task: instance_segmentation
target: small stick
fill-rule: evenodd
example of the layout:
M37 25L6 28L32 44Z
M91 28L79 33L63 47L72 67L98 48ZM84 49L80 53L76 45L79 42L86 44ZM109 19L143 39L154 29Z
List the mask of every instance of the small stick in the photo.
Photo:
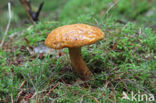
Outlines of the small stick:
M20 89L23 87L26 81L25 79L21 84L19 88Z
M13 93L11 91L11 103L14 103L13 97Z
M0 48L2 48L4 41L9 29L11 21L12 16L11 15L11 4L12 3L8 2L8 7L9 19L5 32L2 40L0 46Z
M24 8L31 22L33 23L33 21L31 15L30 16L29 11L32 11L31 4L30 6L30 1L28 0L20 0L20 1Z
M49 92L45 95L49 95L52 91L53 90L58 86L58 82L53 88L49 90Z
M38 22L39 19L38 18L41 10L43 6L44 2L41 2L37 11L38 12L33 12L32 9L31 5L30 0L20 0L21 4L24 6L25 10L26 11L29 18L32 22L33 23L35 22L33 21Z

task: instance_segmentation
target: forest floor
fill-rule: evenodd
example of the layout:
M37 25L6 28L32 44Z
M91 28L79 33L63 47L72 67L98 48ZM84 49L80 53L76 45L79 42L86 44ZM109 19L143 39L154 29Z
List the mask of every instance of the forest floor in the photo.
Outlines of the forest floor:
M23 8L20 4L18 0L15 0L12 4L12 16L11 25L2 48L0 48L0 103L8 103L20 101L28 101L32 103L107 103L148 103L156 101L156 52L156 13L155 0L50 0L45 0L41 13L39 22L35 24L30 23L27 16ZM49 49L44 46L44 41L50 31L60 26L75 23L83 23L99 27L105 34L105 38L102 40L96 43L82 48L82 57L94 75L93 80L87 81L82 81L77 74L73 71L69 57L67 48L60 50ZM6 0L0 0L4 3L0 3L0 11L1 15L0 20L1 27L0 28L0 37L3 37L8 20L6 16L8 12L7 9L7 4ZM33 10L36 10L39 4L43 0L35 0L31 2ZM127 95L130 99L123 99L122 97Z

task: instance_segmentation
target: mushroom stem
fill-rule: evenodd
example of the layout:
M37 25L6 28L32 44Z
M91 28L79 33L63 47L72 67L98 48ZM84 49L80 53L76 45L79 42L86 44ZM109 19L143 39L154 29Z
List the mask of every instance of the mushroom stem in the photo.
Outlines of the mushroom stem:
M79 48L69 48L69 53L72 65L75 70L83 80L88 80L91 73L91 72L86 65L81 56L81 47L77 47Z

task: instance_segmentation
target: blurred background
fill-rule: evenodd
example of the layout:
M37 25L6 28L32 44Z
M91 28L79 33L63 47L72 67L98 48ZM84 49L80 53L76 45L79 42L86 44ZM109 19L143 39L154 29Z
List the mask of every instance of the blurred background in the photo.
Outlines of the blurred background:
M44 4L39 17L41 22L42 21L58 21L62 23L77 22L77 19L79 19L79 22L86 22L92 19L97 19L99 18L104 20L109 19L115 20L118 22L125 23L129 21L136 22L142 25L149 26L155 29L156 23L156 1L154 0L30 0L31 2L32 10L36 12L41 2L44 2ZM1 0L0 3L0 15L1 13L0 20L0 31L2 32L6 26L8 21L8 2L11 2L12 19L11 23L11 27L14 28L24 26L26 26L22 24L30 24L29 19L23 6L21 5L20 0Z

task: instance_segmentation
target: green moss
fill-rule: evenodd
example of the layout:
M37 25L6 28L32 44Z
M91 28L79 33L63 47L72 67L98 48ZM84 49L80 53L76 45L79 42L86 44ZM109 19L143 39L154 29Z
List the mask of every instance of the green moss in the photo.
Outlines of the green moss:
M11 41L7 36L5 43L7 44L0 51L0 102L8 96L9 103L11 99L11 93L13 93L13 97L16 98L21 90L19 88L22 82L26 79L26 83L22 88L27 95L31 90L32 94L36 93L36 98L45 103L52 101L63 103L83 102L88 103L95 103L97 100L101 103L107 103L115 101L125 103L129 103L130 101L121 99L123 91L127 91L130 97L130 91L138 92L138 90L142 93L150 93L155 94L155 79L154 75L156 75L155 69L156 67L156 51L155 47L156 43L156 38L155 31L144 24L143 19L149 20L144 15L143 11L149 10L153 4L148 2L147 0L129 0L131 1L121 0L117 4L112 0L75 0L59 1L53 0L55 1L46 1L43 9L43 13L49 12L47 17L41 17L41 21L39 23L32 25L29 24L15 29L9 30L9 35L16 34ZM94 74L93 80L82 83L79 82L77 74L73 72L69 58L67 49L53 53L43 55L39 54L31 55L28 50L28 45L24 39L26 38L32 48L43 43L48 34L57 27L68 24L72 24L73 23L85 23L99 27L105 32L105 39L89 46L84 46L82 49L82 56L86 62L87 65ZM59 10L57 21L48 19ZM58 52L63 52L63 56L58 56ZM22 13L22 10L15 10L17 12ZM136 23L129 21L135 19ZM52 91L47 95L47 94L51 89ZM63 4L63 8L59 6ZM33 5L38 5L38 2Z

